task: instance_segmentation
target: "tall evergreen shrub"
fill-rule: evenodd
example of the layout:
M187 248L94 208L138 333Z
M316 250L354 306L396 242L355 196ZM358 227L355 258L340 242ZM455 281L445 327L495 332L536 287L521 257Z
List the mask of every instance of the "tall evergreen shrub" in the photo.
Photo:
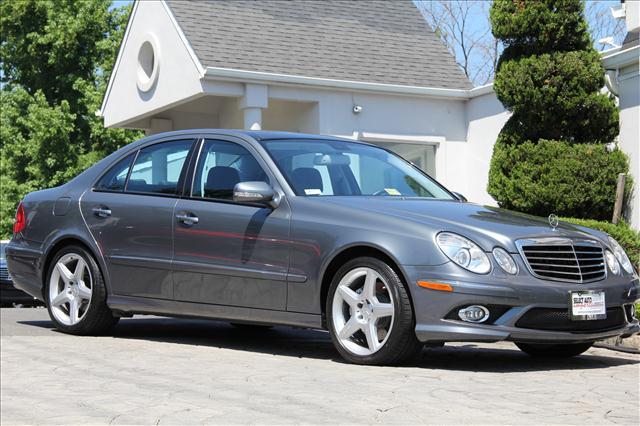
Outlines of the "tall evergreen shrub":
M605 84L600 55L592 46L581 0L495 0L489 13L494 36L504 43L504 47L493 86L498 98L512 115L502 130L495 145L490 169L488 191L502 207L538 215L555 214L595 219L611 219L615 198L617 174L628 171L628 160L623 152L605 148L618 134L618 111L614 98L601 90Z

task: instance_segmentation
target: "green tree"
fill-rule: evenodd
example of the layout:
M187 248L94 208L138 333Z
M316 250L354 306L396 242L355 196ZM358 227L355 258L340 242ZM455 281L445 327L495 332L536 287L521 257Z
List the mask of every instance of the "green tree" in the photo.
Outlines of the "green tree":
M494 85L497 96L512 115L502 130L496 143L490 169L488 191L502 207L539 215L546 215L553 212L563 215L599 219L610 218L613 209L617 173L628 172L628 161L622 152L605 148L618 134L618 112L614 98L600 91L604 85L604 72L599 54L593 47L584 15L583 4L581 0L495 0L490 11L493 35L504 43L505 48L500 59Z
M127 21L130 8L110 9L108 0L57 0L51 1L21 0L0 2L0 62L2 87L0 91L0 201L0 237L10 236L14 212L18 202L28 192L62 184L105 155L139 137L139 132L120 129L104 129L101 119L94 114L99 108Z

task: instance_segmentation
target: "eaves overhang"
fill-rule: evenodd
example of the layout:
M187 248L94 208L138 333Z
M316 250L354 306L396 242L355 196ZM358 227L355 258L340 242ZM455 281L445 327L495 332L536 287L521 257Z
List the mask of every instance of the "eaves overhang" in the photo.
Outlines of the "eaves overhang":
M618 69L630 65L637 64L640 60L640 45L637 45L623 50L617 49L610 53L605 52L602 57L602 62L605 69L612 70Z
M409 86L401 85L354 81L323 78L245 70L215 67L206 67L202 76L202 80L218 80L248 83L279 84L334 89L353 90L379 93L413 95L447 99L466 100L493 92L493 83L471 89L452 89L432 87Z

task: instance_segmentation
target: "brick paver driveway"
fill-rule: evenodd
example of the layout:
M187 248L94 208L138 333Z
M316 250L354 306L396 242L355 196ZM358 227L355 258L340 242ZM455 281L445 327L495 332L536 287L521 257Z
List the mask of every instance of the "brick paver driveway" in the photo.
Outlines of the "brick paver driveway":
M576 359L557 361L536 361L522 354L511 344L457 344L424 351L421 361L406 367L363 367L342 363L333 349L326 332L278 328L253 333L236 329L224 323L147 317L121 320L114 337L74 337L52 331L45 309L1 309L1 425L43 423L67 424L88 423L93 424L290 423L503 424L638 424L640 357L597 348Z

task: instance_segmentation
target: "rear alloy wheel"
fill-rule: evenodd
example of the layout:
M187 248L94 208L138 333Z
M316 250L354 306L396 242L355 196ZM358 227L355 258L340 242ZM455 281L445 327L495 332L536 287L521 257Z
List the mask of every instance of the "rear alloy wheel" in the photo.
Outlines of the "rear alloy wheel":
M93 257L83 248L76 246L69 246L57 253L49 269L48 275L46 294L47 305L50 316L59 330L73 334L100 334L112 328L117 322L119 318L114 317L106 304L106 291L101 273Z
M418 352L422 347L415 335L412 307L405 287L393 269L383 261L375 258L358 258L347 263L337 273L330 288L327 302L328 324L334 344L343 357L352 362L362 364L393 364L402 362Z
M61 257L56 263L51 275L49 285L49 298L51 307L51 311L55 318L61 323L68 326L72 326L79 323L85 316L89 308L91 301L93 282L92 274L89 270L88 265L80 255L75 253L68 253Z
M542 358L566 358L580 355L589 349L594 344L592 342L569 344L539 344L515 342L516 346L521 350L531 356Z

